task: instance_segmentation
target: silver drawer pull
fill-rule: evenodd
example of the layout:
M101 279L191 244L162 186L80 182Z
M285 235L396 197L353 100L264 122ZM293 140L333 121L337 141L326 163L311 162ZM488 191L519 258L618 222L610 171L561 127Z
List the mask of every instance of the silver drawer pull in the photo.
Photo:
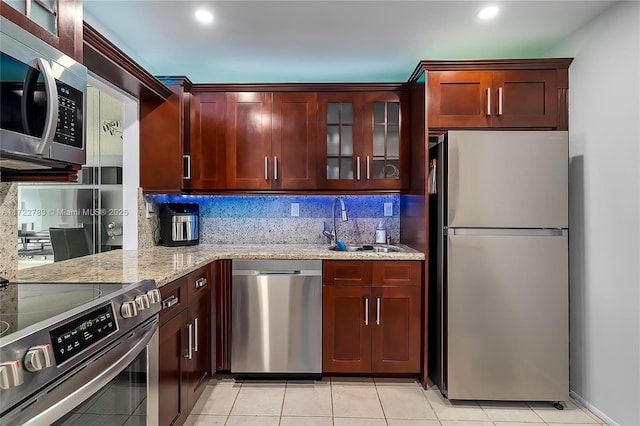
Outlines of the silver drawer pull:
M162 305L163 309L169 308L175 305L179 302L179 299L174 295L173 295L162 301Z
M198 279L195 282L195 287L197 288L201 288L207 285L207 279L203 277Z

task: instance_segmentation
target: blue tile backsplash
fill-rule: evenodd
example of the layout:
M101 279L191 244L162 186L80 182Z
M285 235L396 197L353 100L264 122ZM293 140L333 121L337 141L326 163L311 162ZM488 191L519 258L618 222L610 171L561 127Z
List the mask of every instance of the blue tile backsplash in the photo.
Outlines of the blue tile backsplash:
M198 203L200 208L201 230L200 239L202 243L329 243L328 239L322 235L325 222L331 229L332 224L331 205L336 196L322 195L263 195L229 196L172 195L148 195L147 199L157 204L171 202ZM382 219L393 242L398 242L400 230L399 212L400 200L399 195L347 195L343 197L349 220L345 223L339 220L339 207L336 205L337 225L339 237L349 243L366 243L373 242L376 224ZM384 218L384 203L392 203L393 216ZM299 208L299 216L291 217L292 203L297 203Z

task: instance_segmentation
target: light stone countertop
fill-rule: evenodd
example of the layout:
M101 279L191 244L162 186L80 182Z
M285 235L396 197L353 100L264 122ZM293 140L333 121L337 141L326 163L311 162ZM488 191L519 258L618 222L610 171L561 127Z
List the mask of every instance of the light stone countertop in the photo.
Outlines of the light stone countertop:
M384 253L366 251L348 252L332 251L328 249L328 245L311 244L235 245L224 244L214 245L202 244L197 246L177 247L164 247L160 246L137 250L117 250L76 258L41 266L19 270L15 282L114 282L131 283L146 279L155 279L159 288L215 260L222 259L297 259L390 260L425 260L425 254L403 245L397 245L404 251Z

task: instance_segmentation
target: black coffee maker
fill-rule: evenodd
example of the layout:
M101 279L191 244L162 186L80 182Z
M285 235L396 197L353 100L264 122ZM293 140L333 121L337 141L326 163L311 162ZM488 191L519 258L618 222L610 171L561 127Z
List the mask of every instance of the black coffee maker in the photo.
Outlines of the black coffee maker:
M168 247L196 245L199 244L199 205L194 203L162 203L160 207L160 244Z

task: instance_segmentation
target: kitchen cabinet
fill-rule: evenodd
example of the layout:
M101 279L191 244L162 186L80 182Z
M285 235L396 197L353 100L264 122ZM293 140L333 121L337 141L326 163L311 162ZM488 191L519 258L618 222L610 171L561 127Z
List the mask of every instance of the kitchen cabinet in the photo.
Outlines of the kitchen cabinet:
M188 188L197 190L226 189L226 163L225 159L226 129L225 117L226 103L225 93L207 92L194 92L192 96L191 109L191 124L189 161L191 166L190 173L186 175L190 177Z
M140 185L147 192L179 193L182 189L190 187L188 181L190 177L191 161L189 154L189 125L191 96L190 92L192 84L186 77L161 78L172 91L172 95L160 104L155 101L141 101L140 108Z
M211 359L213 364L212 371L230 371L231 365L230 343L231 329L231 282L232 260L218 260L213 263L213 271L215 283L215 300L214 304L215 310L213 317L213 325L215 329L213 354L215 354L215 359Z
M278 92L273 95L271 154L273 158L273 172L271 176L271 189L281 189L285 190L300 189L316 189L317 161L317 93L305 92Z
M566 68L555 69L551 68L535 69L537 62L523 62L517 64L523 68L528 65L533 69L471 69L473 63L463 69L441 70L444 66L437 66L437 70L427 70L427 109L428 125L429 129L480 128L522 128L563 129L566 123L566 88Z
M408 98L404 92L393 92L337 92L319 93L318 98L318 158L320 162L318 177L318 187L325 189L398 189L404 186L408 175L405 163L408 159L408 117L402 118L402 111L406 111Z
M227 128L226 149L226 156L227 188L232 189L267 190L271 187L270 177L273 172L274 163L271 156L271 118L272 98L271 93L257 92L226 93L226 123Z
M211 372L211 355L212 351L211 332L211 318L212 296L209 266L206 266L161 288L163 309L159 315L160 322L159 335L159 398L161 402L159 416L161 425L182 424L204 389Z
M227 92L226 97L226 169L227 175L226 188L242 190L271 190L316 189L316 126L317 102L315 93L301 92ZM205 140L202 144L209 144L210 140Z
M22 2L14 1L8 2L2 1L1 15L59 50L63 53L83 64L83 33L82 0L46 1L27 0Z
M324 261L323 273L323 373L419 373L421 356L421 332L422 312L421 305L422 283L422 261L340 261Z

